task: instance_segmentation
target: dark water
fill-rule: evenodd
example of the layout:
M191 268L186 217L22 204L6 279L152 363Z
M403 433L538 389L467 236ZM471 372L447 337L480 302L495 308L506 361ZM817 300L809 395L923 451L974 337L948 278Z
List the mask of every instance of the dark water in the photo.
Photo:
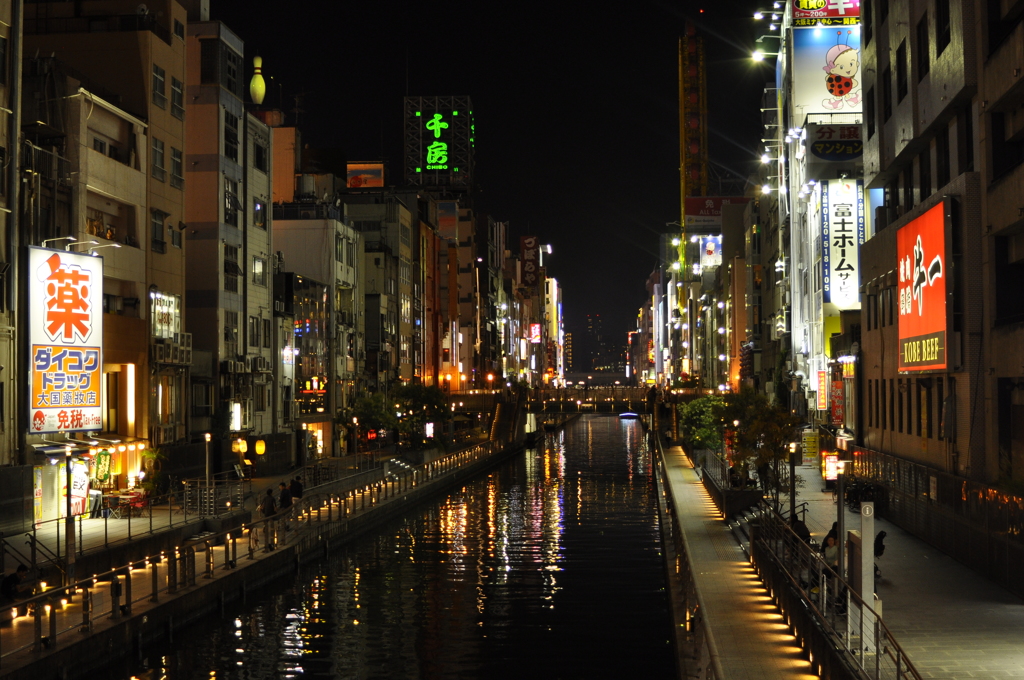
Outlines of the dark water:
M143 665L101 676L180 679L205 678L668 678L675 670L650 451L638 422L588 415L557 435L549 435L543 449L532 450L447 497L422 507L329 559L302 569L293 581L268 590L223 618L211 616L204 624L177 637L173 645L148 647Z

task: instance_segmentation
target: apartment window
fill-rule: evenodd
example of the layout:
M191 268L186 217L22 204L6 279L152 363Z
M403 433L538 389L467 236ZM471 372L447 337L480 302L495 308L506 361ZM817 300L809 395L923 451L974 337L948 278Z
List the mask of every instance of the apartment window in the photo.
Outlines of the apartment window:
M873 33L871 0L862 0L861 4L863 45L865 46L869 44L872 38Z
M238 264L238 248L234 246L224 245L224 261L225 291L238 293L238 277L242 272Z
M107 142L97 137L93 137L93 149L106 156L107 150Z
M253 225L261 229L266 229L266 207L265 202L259 200L255 200L253 206Z
M230 112L225 109L224 122L224 155L228 158L234 161L238 162L238 119Z
M897 103L901 103L908 93L907 55L906 52L906 42L904 39L900 44L896 52L896 76L897 98Z
M1024 295L1020 295L1024 287L1024 233L1018 233L1011 236L995 236L995 276L996 280L995 323L999 325L1024 321Z
M883 71L881 76L882 100L882 114L883 122L888 121L892 114L892 76L890 67L888 65Z
M942 128L936 138L936 159L937 187L941 188L948 184L950 179L951 163L949 152L949 133L948 128Z
M993 179L997 179L1009 173L1024 161L1024 142L1010 139L1007 133L1007 121L1004 113L999 112L990 114L990 136L992 140L991 150L992 156L992 171Z
M974 151L973 118L971 108L967 108L958 113L958 122L960 123L959 152L959 172L962 173L974 171Z
M173 188L183 189L184 185L183 168L183 152L172 147L171 151L170 184Z
M937 435L937 439L942 440L946 438L946 429L950 425L944 421L944 378L936 378L936 383L937 397L936 402L937 410L936 414L937 424L936 431Z
M253 284L266 287L266 274L267 262L265 258L254 256L252 262L252 280Z
M8 41L6 37L0 37L0 85L6 85L8 80L8 75L7 71L8 67L8 59L7 55L8 51L7 47Z
M164 69L154 63L152 71L152 100L155 105L161 108L166 108L167 99L166 94L166 75Z
M936 59L941 55L950 42L951 35L950 0L936 0Z
M168 229L168 231L170 238L170 242L172 246L180 249L182 246L182 232L178 229L173 228L173 226Z
M183 119L185 114L184 103L184 83L173 77L171 79L171 111L172 115L179 119Z
M889 393L889 424L888 426L890 430L894 430L896 421L895 414L896 399L895 394L895 379L888 379Z
M897 380L896 396L897 402L897 431L902 433L904 428L904 416L903 397L905 386L903 379L902 378Z
M163 141L153 137L152 140L152 176L159 181L165 181L166 174L165 165L165 146Z
M933 424L934 418L933 399L933 392L930 379L924 389L924 436L928 438L933 438Z
M260 347L260 332L261 328L260 319L255 316L249 316L248 333L248 343L250 347Z
M173 32L175 36L182 40L186 39L185 38L185 28L184 23L177 19L174 19L173 24Z
M153 252L160 253L166 252L165 229L165 222L169 214L159 210L153 209L151 212L151 240Z
M903 193L903 202L904 212L908 212L914 205L914 191L912 165L908 165L902 173Z
M200 57L200 80L202 84L216 84L219 82L218 77L218 69L220 54L220 42L215 39L206 39L200 41L201 52Z
M237 226L238 222L238 217L239 203L237 197L238 185L235 181L225 178L225 194L224 217L224 223Z
M913 434L913 406L915 385L913 381L908 378L906 384L906 404L907 408L906 415L906 434L910 435Z
M241 71L241 65L242 61L241 56L230 50L224 49L224 58L223 62L224 74L224 79L222 84L227 90L240 96L241 94L239 84L240 84L239 75Z
M224 345L224 350L223 355L227 357L233 357L238 355L239 317L239 312L224 310L224 331L223 335Z
M888 15L889 7L889 0L878 0L879 17L879 21L880 25L886 21Z
M260 412L268 410L267 388L263 385L256 384L254 387L253 393L254 397L254 404L253 409Z
M917 25L917 53L918 81L922 80L928 73L930 68L930 54L928 22L928 17L926 12Z
M865 104L864 113L867 129L867 138L869 139L874 135L876 127L876 118L877 114L874 87L872 86L867 91L865 95Z
M886 386L887 380L883 378L880 382L880 402L879 400L880 416L879 425L880 429L887 429L890 424L886 422L886 415L887 411L886 406Z
M915 384L916 390L916 409L917 413L916 424L916 435L920 437L923 431L923 422L926 418L926 413L924 409L924 388L920 381Z
M932 193L931 172L931 154L930 145L926 147L919 156L918 162L919 170L920 199L922 202Z
M335 258L338 263L344 264L345 248L345 240L343 236L336 233L335 244Z
M268 156L268 152L267 147L262 144L257 142L254 146L254 167L259 170L266 173L269 169Z
M272 336L271 333L271 319L262 319L262 343L264 348L270 348Z

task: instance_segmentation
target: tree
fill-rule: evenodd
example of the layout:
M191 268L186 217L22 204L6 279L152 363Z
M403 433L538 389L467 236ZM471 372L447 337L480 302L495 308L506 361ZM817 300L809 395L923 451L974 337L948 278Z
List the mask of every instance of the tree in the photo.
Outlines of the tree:
M727 396L721 413L725 428L731 429L730 438L733 462L746 480L751 467L757 469L762 480L762 488L771 493L776 504L787 480L788 467L780 464L788 459L790 443L798 437L798 421L789 411L770 401L766 395L746 389Z
M378 430L383 429L394 429L397 424L397 419L395 415L395 409L391 408L383 394L377 393L359 397L352 406L343 419L349 423L353 417L358 419L359 428L364 431L368 429Z
M723 430L722 410L726 402L718 395L707 395L694 400L688 403L679 405L679 425L683 438L690 444L691 450L704 449L716 450L721 446Z
M398 430L402 440L414 448L430 447L434 444L433 439L426 436L426 423L433 422L439 435L451 414L445 395L439 388L420 384L404 384L392 390L391 399L397 418Z

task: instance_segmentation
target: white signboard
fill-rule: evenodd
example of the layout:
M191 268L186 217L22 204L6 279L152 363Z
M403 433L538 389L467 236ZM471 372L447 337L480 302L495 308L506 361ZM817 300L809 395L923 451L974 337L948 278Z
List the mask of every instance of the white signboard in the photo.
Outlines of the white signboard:
M823 301L832 303L841 310L860 309L859 280L859 247L865 240L864 202L862 180L831 180L822 183L822 233Z
M100 387L102 371L103 258L69 252L30 247L28 261L29 346L30 350L29 413L29 430L32 434L99 430L102 426Z

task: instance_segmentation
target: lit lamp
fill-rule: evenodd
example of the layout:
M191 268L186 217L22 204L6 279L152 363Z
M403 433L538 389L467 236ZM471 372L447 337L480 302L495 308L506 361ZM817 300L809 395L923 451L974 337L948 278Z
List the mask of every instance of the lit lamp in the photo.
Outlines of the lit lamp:
M206 487L209 488L211 481L211 465L210 448L211 434L206 432L204 436L205 440L205 475Z
M68 444L65 448L66 488L66 527L65 531L66 547L66 575L65 586L74 582L75 560L75 535L74 520L72 512L72 447Z
M257 455L264 455L266 450L266 445L264 440L258 440L255 444L255 451ZM244 453L245 451L243 448L242 452Z

